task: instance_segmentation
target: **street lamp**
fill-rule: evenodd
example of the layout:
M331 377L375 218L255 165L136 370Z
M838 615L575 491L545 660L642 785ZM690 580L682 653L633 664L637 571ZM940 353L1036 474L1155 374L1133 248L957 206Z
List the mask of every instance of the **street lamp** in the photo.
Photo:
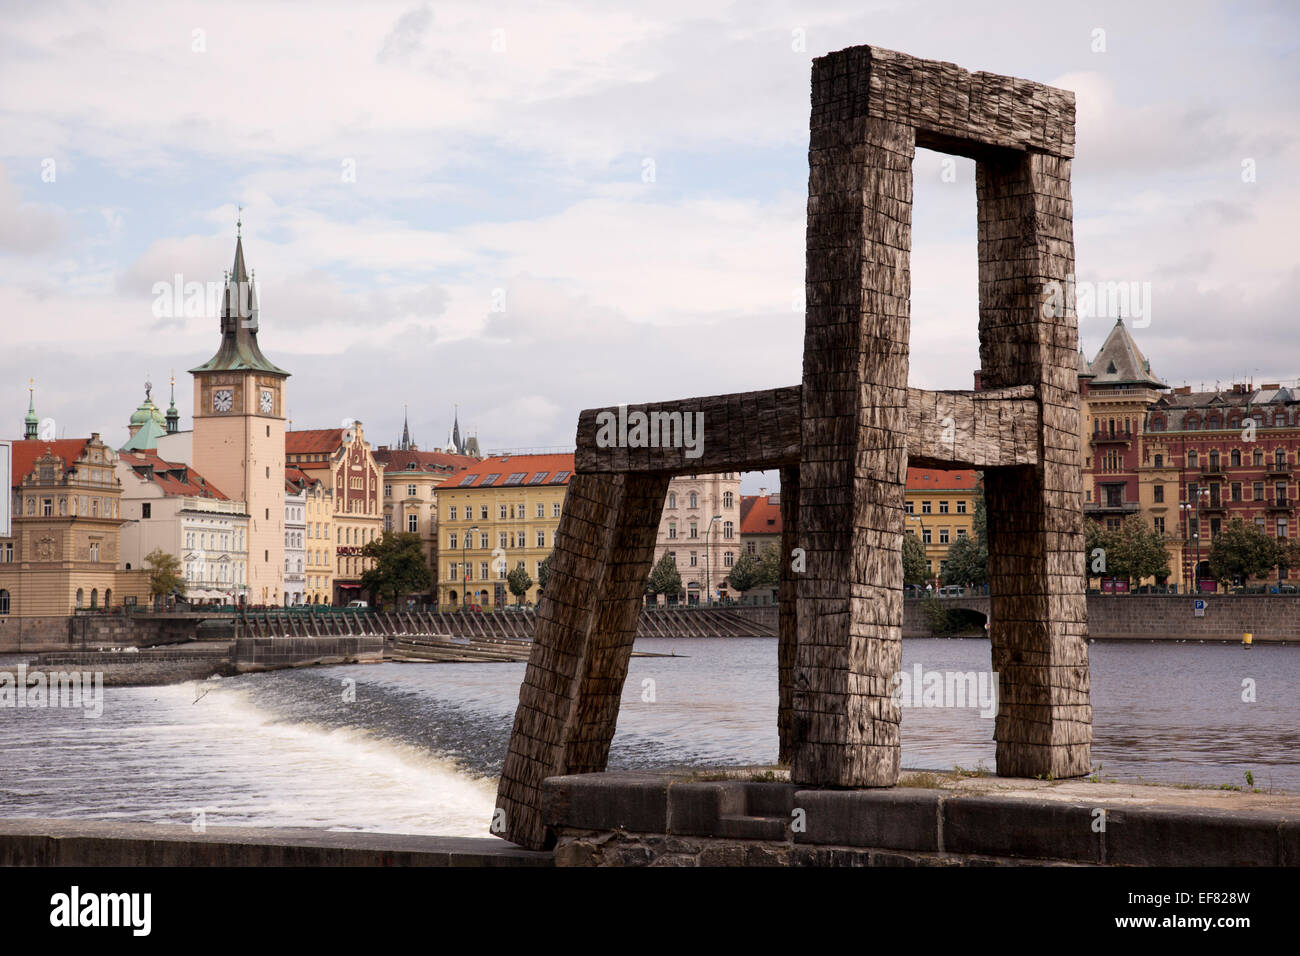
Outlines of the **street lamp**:
M711 535L711 530L715 522L722 519L722 515L714 515L706 528L706 560L705 564L706 572L706 606L711 604L712 593L711 588L709 554L709 543Z
M470 577L468 564L466 560L466 550L469 544L470 536L478 531L477 526L473 526L465 531L464 537L462 543L463 584L462 593L462 606L468 606L468 590Z

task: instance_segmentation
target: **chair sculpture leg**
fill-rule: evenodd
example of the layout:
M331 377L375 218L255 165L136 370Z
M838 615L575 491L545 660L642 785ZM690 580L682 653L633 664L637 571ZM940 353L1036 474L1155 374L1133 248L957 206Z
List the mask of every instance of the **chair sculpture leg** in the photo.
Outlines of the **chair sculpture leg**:
M548 776L604 770L615 723L669 478L655 475L577 475L571 480L556 537L551 575L539 607L535 636L499 788L497 806L504 813L501 827L494 820L494 832L513 842L537 850L545 847L547 838L541 814L541 783Z
M799 471L798 467L785 467L780 470L780 482L782 531L780 547L780 572L778 596L778 763L788 767L793 755L793 678L798 637L796 607L799 576L792 566L794 551L798 547Z
M807 292L799 510L800 542L807 550L807 571L798 580L798 641L795 672L792 779L801 784L839 786L892 786L898 778L900 707L891 694L891 678L901 667L902 599L901 552L907 455L907 386L910 314L909 268L914 130L906 125L873 118L841 119L835 109L836 77L815 68L807 237Z
M1035 384L1041 400L1041 460L1037 466L989 470L984 477L989 537L990 610L993 669L999 676L999 708L995 728L997 772L1003 776L1079 776L1090 771L1091 718L1078 435L1077 322L1071 302L1057 315L1042 305L1044 284L1056 279L1063 286L1074 270L1069 160L1036 153L1016 153L977 162L982 374L987 387Z

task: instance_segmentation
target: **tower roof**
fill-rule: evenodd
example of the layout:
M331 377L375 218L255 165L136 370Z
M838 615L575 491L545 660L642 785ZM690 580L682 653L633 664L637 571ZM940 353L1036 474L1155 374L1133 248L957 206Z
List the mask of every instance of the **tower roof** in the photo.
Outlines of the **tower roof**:
M258 344L259 312L255 285L246 268L242 246L242 237L238 237L232 270L227 278L221 320L222 341L217 353L204 364L189 370L193 373L216 371L236 371L255 370L288 377L290 373L272 364L263 354Z
M1168 388L1169 386L1152 373L1149 362L1136 345L1121 318L1116 323L1094 360L1089 364L1093 387L1127 384L1143 385L1155 388Z

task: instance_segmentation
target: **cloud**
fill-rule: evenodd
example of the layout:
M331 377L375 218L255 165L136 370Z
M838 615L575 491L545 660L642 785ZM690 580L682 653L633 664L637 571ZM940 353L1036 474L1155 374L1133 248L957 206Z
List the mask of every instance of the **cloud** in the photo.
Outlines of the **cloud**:
M63 232L57 212L48 205L25 201L17 185L10 180L7 169L0 163L0 251L27 256L35 255L53 248L58 242Z

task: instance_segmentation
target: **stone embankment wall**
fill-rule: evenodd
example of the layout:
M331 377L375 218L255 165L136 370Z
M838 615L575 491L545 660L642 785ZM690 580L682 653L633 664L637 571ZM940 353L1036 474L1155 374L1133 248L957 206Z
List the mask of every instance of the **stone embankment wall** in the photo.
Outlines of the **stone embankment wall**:
M104 647L145 647L186 642L198 639L229 638L233 636L233 626L204 623L197 618L161 615L122 616L105 614L32 618L0 618L0 653L11 653L93 649Z
M349 637L275 638L239 638L234 642L233 659L235 668L239 673L313 664L361 662L380 662L383 658L385 639L379 636L354 636Z

